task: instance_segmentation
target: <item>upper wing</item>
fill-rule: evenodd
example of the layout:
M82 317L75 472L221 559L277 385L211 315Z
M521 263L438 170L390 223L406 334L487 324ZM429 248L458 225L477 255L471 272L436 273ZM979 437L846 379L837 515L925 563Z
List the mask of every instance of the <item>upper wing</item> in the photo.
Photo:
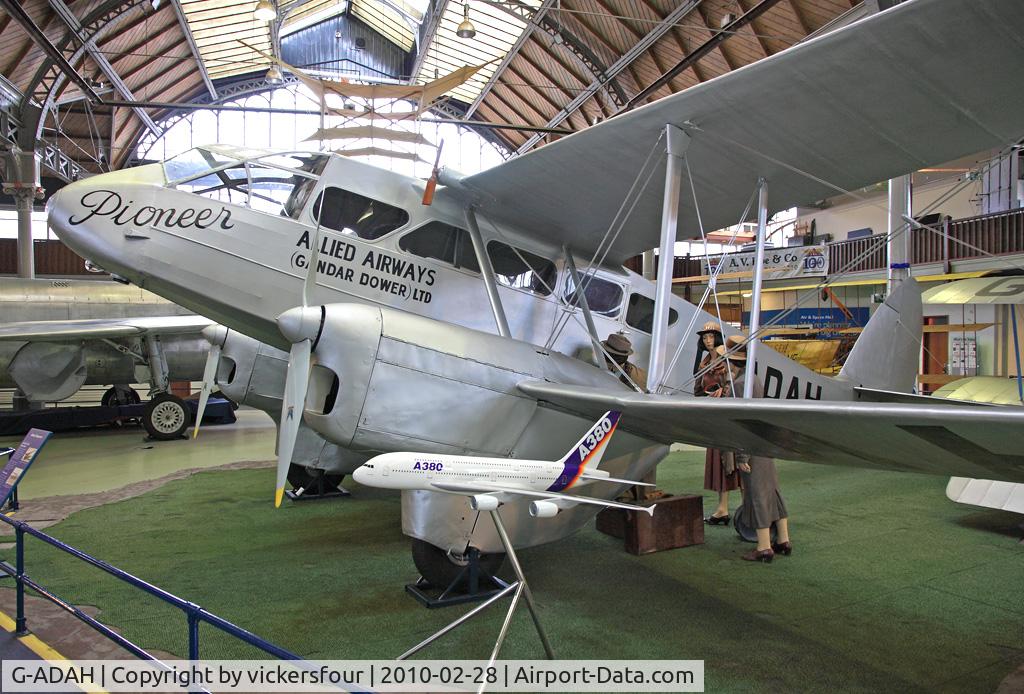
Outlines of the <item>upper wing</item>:
M837 191L777 163L783 162L851 191L926 166L1013 142L1024 133L1024 70L992 68L1024 64L1024 44L1018 30L1024 23L1024 4L1018 0L955 1L945 0L912 0L851 25L554 142L484 172L464 178L460 184L481 213L536 230L537 239L566 243L578 254L593 254L666 125L696 124L687 150L705 230L735 225L760 176L767 180L770 212L835 195ZM606 260L613 265L658 245L665 165L662 155L655 172ZM694 205L684 180L679 230L680 238L698 236ZM758 156L736 142L776 159Z
M93 319L58 321L36 321L13 323L0 326L0 341L54 341L88 339L109 339L143 335L147 333L154 333L162 335L197 333L215 321L199 316L163 316L117 319Z
M433 487L443 491L473 494L478 493L505 493L545 499L563 499L579 503L644 512L653 516L654 506L647 507L622 503L615 501L553 492L529 490L510 485L506 485L481 480L477 482L454 482L432 483Z
M520 391L590 418L610 409L623 411L623 426L650 439L667 443L682 442L711 447L732 449L773 457L913 472L1024 482L1024 457L1019 450L1024 427L1024 408L975 407L822 401L715 399L650 395L533 381L519 384Z

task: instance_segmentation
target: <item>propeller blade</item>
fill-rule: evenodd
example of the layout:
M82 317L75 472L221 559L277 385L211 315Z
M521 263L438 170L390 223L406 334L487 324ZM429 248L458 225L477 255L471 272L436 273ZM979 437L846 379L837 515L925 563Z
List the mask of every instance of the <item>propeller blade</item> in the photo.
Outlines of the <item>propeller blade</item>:
M309 377L312 343L311 339L304 339L294 343L291 348L283 400L278 443L278 454L275 499L275 508L280 506L283 496L289 468L293 454L299 426L302 420L304 406Z
M221 353L221 346L218 344L212 344L208 353L204 370L203 381L192 436L193 440L197 437L209 397L215 384L216 373Z

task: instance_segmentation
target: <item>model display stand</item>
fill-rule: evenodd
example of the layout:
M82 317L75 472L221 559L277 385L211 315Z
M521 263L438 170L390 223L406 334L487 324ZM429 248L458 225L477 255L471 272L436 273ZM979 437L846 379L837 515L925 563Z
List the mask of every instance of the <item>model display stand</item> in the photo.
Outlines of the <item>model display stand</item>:
M624 540L626 552L638 555L704 543L703 500L701 495L684 495L667 495L639 502L644 505L657 505L658 509L654 515L613 508L604 509L596 516L596 527L598 531Z
M405 586L406 591L424 606L429 609L452 606L491 598L509 587L508 583L486 571L481 566L479 550L471 547L468 552L468 562L459 572L453 581L442 590L421 576L416 582Z
M399 656L396 660L405 660L498 602L504 596L512 593L512 599L488 662L488 667L492 666L498 655L506 637L512 618L521 598L525 601L547 659L555 659L550 643L539 619L533 597L513 546L501 520L498 510L488 511L500 538L508 559L515 573L517 580L507 584L482 603ZM478 693L484 690L485 684L481 683Z

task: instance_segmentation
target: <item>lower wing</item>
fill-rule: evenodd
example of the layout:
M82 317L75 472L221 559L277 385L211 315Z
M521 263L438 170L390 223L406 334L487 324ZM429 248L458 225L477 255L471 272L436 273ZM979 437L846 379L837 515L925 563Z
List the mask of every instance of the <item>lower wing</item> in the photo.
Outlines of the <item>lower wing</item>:
M1024 458L1019 447L1024 428L1024 407L963 407L944 404L918 404L758 399L754 400L697 398L646 394L607 389L530 381L519 384L519 390L539 400L589 419L612 408L623 413L621 426L634 433L665 444L677 442L742 451L756 455L821 463L1017 482L1024 482Z
M617 508L642 512L653 516L654 506L647 507L608 500L553 492L530 490L510 485L482 481L480 482L445 482L433 483L431 486L441 491L471 494L503 493L545 499L556 499L611 508Z

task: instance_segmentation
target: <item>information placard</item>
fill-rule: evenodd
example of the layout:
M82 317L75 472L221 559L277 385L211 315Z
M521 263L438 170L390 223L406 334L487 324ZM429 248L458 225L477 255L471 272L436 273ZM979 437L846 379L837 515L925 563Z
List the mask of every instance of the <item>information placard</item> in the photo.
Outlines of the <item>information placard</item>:
M16 450L10 457L0 473L0 507L6 504L24 473L31 465L40 450L51 436L53 432L33 428L26 435Z

